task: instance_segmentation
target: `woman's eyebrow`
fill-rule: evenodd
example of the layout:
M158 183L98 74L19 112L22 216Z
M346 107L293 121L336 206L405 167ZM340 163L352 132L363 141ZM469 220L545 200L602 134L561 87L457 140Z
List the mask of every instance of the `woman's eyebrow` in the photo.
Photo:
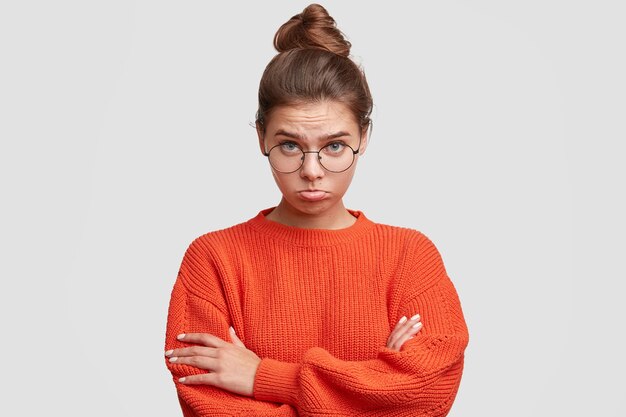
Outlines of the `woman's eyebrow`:
M297 133L289 132L282 129L278 129L274 135L275 136L284 136L295 139L304 140L305 137ZM335 133L320 137L321 140L335 139L340 137L351 136L349 132L340 131Z

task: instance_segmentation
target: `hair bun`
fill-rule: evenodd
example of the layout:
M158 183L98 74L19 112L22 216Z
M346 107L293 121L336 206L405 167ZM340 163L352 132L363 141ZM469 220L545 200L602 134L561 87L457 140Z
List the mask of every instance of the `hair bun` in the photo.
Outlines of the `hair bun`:
M330 16L325 8L318 4L311 4L304 9L302 13L294 16L280 27L276 33L274 39L274 46L278 52L285 52L292 49L319 49L326 50L345 57L349 56L351 46L350 42L346 40L343 34L336 26L335 20Z

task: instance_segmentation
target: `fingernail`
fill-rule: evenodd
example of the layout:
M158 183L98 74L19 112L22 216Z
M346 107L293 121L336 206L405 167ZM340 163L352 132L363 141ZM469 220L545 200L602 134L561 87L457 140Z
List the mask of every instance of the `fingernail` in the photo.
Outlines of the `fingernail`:
M407 317L406 316L402 316L402 317L399 321L400 324L402 324L407 321Z
M175 361L179 358L176 357L173 357L169 358L169 361L172 362L177 362Z
M417 314L413 316L412 315L411 320L416 320L420 318L420 316L421 315Z
M232 326L229 328L232 333L236 333L234 328Z
M414 328L418 328L422 326L422 324L423 323L419 322L415 324L411 327Z
M187 378L183 377L181 378L179 378L179 382L185 382L185 379Z
M172 354L173 352L173 350L169 350L165 352L165 356L168 356Z
M185 334L179 334L177 337L177 339L183 339L185 336Z

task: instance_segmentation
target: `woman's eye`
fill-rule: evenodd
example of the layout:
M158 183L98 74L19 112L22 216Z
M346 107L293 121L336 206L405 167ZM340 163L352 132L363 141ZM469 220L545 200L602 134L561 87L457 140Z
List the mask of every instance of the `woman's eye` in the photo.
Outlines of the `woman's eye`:
M286 152L291 152L298 151L299 149L297 145L293 142L284 142L280 144L281 149Z
M334 154L332 153L338 153L342 152L345 148L345 144L341 142L334 142L330 144L325 146L325 151L326 149L328 153Z

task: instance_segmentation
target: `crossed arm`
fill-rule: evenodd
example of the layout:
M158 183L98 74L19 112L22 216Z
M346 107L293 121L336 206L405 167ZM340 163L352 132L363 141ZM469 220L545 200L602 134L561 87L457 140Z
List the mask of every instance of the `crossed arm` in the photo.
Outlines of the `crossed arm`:
M209 372L181 377L178 381L184 384L210 385L233 393L252 397L256 372L261 360L255 353L245 347L244 343L238 338L233 328L231 326L229 330L232 343L208 333L197 333L181 334L177 336L178 340L187 343L194 344L194 346L167 350L165 354L171 363L188 365ZM403 344L414 337L422 328L421 317L417 314L410 318L403 316L398 322L388 338L386 346L390 350L400 351Z
M400 310L400 314L408 315L418 310L422 317L400 319L375 358L363 361L342 361L321 348L310 348L299 363L288 363L266 358L262 359L246 347L232 330L226 317L209 302L187 293L180 282L172 295L181 308L172 308L168 323L166 362L174 378L184 415L188 417L202 417L216 415L291 416L356 415L360 413L376 415L416 416L420 415L445 416L451 407L459 385L463 366L463 354L467 341L467 333L452 285L445 277L423 296L417 296ZM200 333L210 327L215 334Z

